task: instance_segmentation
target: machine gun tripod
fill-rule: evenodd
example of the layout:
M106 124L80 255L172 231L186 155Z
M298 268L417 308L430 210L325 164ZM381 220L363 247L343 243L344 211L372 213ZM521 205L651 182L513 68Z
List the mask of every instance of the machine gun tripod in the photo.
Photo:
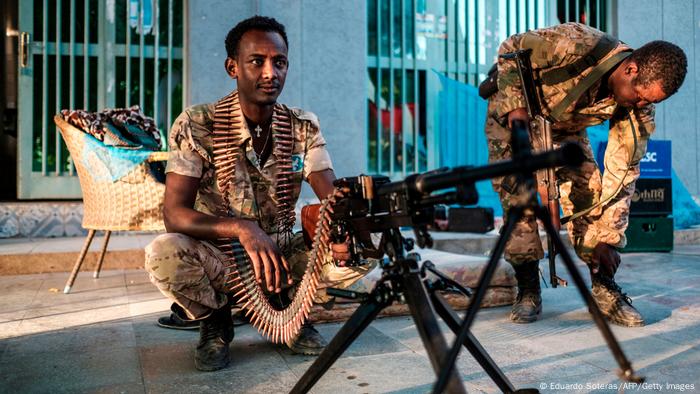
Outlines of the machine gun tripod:
M558 251L576 287L587 305L595 324L597 325L620 367L619 375L622 380L638 383L644 382L644 377L636 375L635 371L618 343L602 313L592 297L581 274L576 267L572 257L561 238L551 219L550 211L538 202L537 197L536 179L530 171L518 171L520 191L523 196L522 203L511 208L505 220L501 234L486 266L483 270L471 301L452 348L445 358L444 365L454 365L463 341L471 336L470 328L486 292L486 288L490 282L495 272L506 245L517 223L527 214L532 214L543 223L550 241ZM513 125L513 134L511 143L514 161L521 159L530 155L530 144L526 134L515 130L527 128L523 122L516 121ZM450 371L442 370L433 391L440 394L447 386Z
M419 256L415 253L405 253L413 247L411 240L403 237L399 229L395 227L383 231L383 242L388 258L382 261L383 275L370 293L359 293L336 289L328 289L328 294L336 296L360 300L361 304L294 387L292 393L307 393L311 388L340 356L377 316L382 310L396 301L405 300L436 374L447 367L443 359L448 350L447 344L438 325L435 312L442 318L455 333L459 327L459 317L451 308L438 290L455 286L447 278L438 276L438 280L432 281L426 277L426 270L437 272L428 260L419 266ZM514 392L515 390L504 374L472 334L468 333L464 345L503 392ZM448 376L446 384L447 391L454 393L466 392L457 373L453 371ZM461 291L471 295L470 290L462 288ZM431 238L425 233L426 240Z
M526 125L518 122L513 128L514 160L476 168L465 167L413 175L400 182L389 182L388 178L362 176L337 180L336 185L347 190L345 197L337 201L334 207L333 218L340 237L350 236L352 258L389 256L382 263L383 275L369 294L330 289L328 294L361 300L361 304L294 387L291 393L307 393L313 386L381 311L396 300L405 300L438 379L433 392L464 393L464 388L454 366L459 350L464 346L503 392L539 392L535 389L517 390L469 330L514 224L526 209L532 209L546 224L548 232L553 230L546 209L540 206L534 194L533 172L542 168L567 165L579 165L583 160L583 153L577 145L566 145L560 149L533 155L530 151ZM412 227L419 247L432 247L432 239L427 230L436 204L475 203L478 197L474 187L474 182L511 174L520 174L523 184L531 192L526 204L509 214L504 233L499 239L496 248L482 274L464 320L459 324L459 317L437 291L451 286L467 294L471 292L454 283L439 273L429 261L419 266L419 255L410 252L414 243L401 235L400 227ZM563 247L557 233L555 239L574 281L593 314L596 322L623 371L623 378L640 382L587 289L570 256ZM444 320L458 338L450 350L438 325L435 312ZM373 245L371 233L382 233L382 240L378 246ZM427 279L426 271L434 273L439 280ZM446 189L457 190L435 194Z

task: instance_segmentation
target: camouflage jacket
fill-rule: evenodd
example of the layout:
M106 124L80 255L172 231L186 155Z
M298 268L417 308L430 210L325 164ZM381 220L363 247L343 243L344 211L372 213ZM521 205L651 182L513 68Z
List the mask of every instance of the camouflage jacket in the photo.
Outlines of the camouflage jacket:
M213 159L213 118L215 103L191 106L177 117L171 129L169 137L169 158L166 171L201 179L194 209L215 216L226 216L222 195L218 187ZM277 159L273 150L261 169L254 148L247 125L242 132L245 150L245 159L238 162L235 173L233 198L229 199L231 211L239 218L256 220L264 231L271 234L276 232L275 221L277 206L275 191L275 183L277 172ZM310 173L333 168L330 157L326 149L326 143L321 133L317 117L313 113L291 107L292 130L294 138L292 158L294 175L292 199L295 204L300 194L302 180L306 180Z
M610 123L607 149L605 155L605 170L602 183L602 194L604 198L615 192L620 181L624 176L624 184L619 193L606 205L589 213L590 226L583 240L576 241L584 243L587 248L594 247L597 242L604 242L617 247L624 247L626 243L624 233L627 227L631 197L634 191L634 185L639 176L639 163L646 151L646 144L655 127L653 104L629 112L617 104L612 97L596 100L601 81L597 81L576 101L572 103L552 125L554 142L572 133L584 133L585 127L600 124L609 119ZM499 55L521 49L534 49L530 57L536 79L539 73L570 64L588 54L604 33L593 28L579 23L568 23L541 29L511 36L500 45ZM503 124L508 113L517 108L525 107L515 61L498 58L498 92L489 99L489 114ZM540 95L544 114L548 116L555 107L595 66L586 69L577 76L554 85L541 85ZM620 52L633 50L622 41L598 63ZM634 152L631 122L634 122L637 138L637 148ZM630 168L625 177L629 163Z

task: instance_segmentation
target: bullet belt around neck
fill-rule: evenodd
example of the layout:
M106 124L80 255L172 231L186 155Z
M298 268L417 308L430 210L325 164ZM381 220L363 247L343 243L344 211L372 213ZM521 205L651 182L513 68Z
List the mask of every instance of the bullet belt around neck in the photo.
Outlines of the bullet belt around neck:
M245 148L243 144L243 130L246 126L238 98L238 92L234 91L216 103L214 116L213 157L218 187L222 194L224 206L222 210L232 216L229 203L236 175L235 171L240 160L245 160ZM277 206L277 211L275 219L276 231L281 234L291 232L295 219L292 193L294 189L292 165L292 153L294 138L292 133L289 109L281 104L275 104L271 128L273 148L273 153L276 157L277 173L274 186Z
M252 324L262 334L275 343L288 342L297 336L304 321L308 318L319 284L325 258L330 252L329 242L330 234L330 216L327 209L334 199L325 199L322 205L312 248L304 275L298 284L293 299L286 308L279 310L271 305L266 294L257 283L251 264L244 250L238 241L230 238L216 240L215 244L226 256L224 263L226 267L226 286L237 303L244 309ZM218 186L223 198L221 210L231 216L230 199L235 180L235 170L240 160L245 160L242 132L246 122L241 111L237 90L217 102L214 115L213 158ZM291 159L294 140L288 108L276 103L273 112L272 128L273 152L276 158L277 172L275 183L275 195L278 207L275 219L278 235L290 234L295 220L295 216L292 195L294 188L292 177L292 163Z

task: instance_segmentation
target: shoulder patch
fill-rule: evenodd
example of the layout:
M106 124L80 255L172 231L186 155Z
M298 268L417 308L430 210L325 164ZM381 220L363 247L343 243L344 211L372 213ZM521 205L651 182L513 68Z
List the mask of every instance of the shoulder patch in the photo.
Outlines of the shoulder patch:
M300 172L303 170L304 162L304 156L301 154L295 154L293 155L292 156L292 171L295 172Z

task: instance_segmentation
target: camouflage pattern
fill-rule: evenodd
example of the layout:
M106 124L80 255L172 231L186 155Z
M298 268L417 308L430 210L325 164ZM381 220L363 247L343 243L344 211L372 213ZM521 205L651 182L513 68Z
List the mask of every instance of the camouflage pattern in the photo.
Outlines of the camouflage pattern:
M209 242L198 240L183 234L170 233L159 235L146 248L146 268L151 280L165 296L182 306L190 319L201 319L208 316L212 309L218 309L227 302L226 269L224 262L226 256ZM319 288L314 303L327 303L332 300L325 292L325 288L330 287L347 288L374 268L376 263L358 267L336 267L330 254L321 274ZM293 291L296 284L300 282L306 269L310 254L305 247L302 234L297 232L281 252L289 262L294 285L283 284L283 291ZM274 294L266 291L270 296Z
M151 282L167 297L181 306L187 312L189 319L200 319L208 316L211 310L220 308L228 302L226 292L225 277L226 269L222 262L225 255L208 242L197 240L186 235L177 233L168 233L157 236L145 249L145 269L149 274Z
M166 171L188 176L200 178L200 184L195 206L196 210L216 216L226 216L227 212L222 212L222 195L217 185L213 157L213 116L215 103L192 106L187 109L175 120L169 136L170 154ZM242 134L246 160L240 160L235 170L236 175L233 196L228 204L235 217L256 220L264 231L270 234L276 232L275 219L277 208L275 189L278 161L273 151L261 169L245 121ZM294 174L292 179L295 186L292 194L293 204L297 201L301 188L302 180L306 180L310 173L333 168L317 118L313 113L292 107L291 115L294 144L292 158Z
M563 113L559 119L553 119L552 132L555 147L569 141L581 143L587 159L578 170L556 169L561 197L560 203L565 216L582 210L614 193L624 176L624 184L618 194L607 204L567 224L568 233L579 257L588 262L593 249L599 241L618 247L624 247L626 243L624 233L627 228L630 202L636 180L639 176L639 163L646 151L646 144L654 129L654 106L650 104L644 108L631 110L631 115L611 97L595 101L602 82L598 81ZM528 48L533 49L531 60L535 72L558 68L572 63L586 54L593 48L603 33L586 25L575 23L568 23L512 36L503 42L499 49L500 54ZM498 58L498 92L489 98L486 128L490 162L511 158L510 132L507 128L507 116L513 109L526 107L514 61ZM506 246L506 260L514 264L543 258L544 254L537 229L536 219L529 215L517 224L512 238ZM607 120L611 121L605 157L605 173L602 179L584 128L599 124ZM544 114L548 115L573 87L592 70L592 66L575 77L554 85L542 85L540 91ZM498 192L505 212L521 197L513 187L513 179L500 177L493 179L494 190ZM604 57L601 62L619 52L632 50L626 44L621 43ZM630 118L634 123L637 137L637 148L635 152Z
M181 305L191 319L199 319L207 316L212 309L218 309L227 302L225 255L210 242L195 239L183 234L170 233L159 236L146 248L146 268L153 282L164 295ZM229 210L238 218L254 220L278 245L292 267L293 278L297 284L304 274L309 257L301 233L293 235L277 233L275 221L277 206L275 188L278 163L274 149L261 169L252 144L250 133L245 123L241 133L246 157L237 163L233 196L229 201ZM204 213L217 216L225 216L222 194L218 187L213 159L213 119L215 103L189 107L174 121L169 138L170 153L166 171L201 179L194 209ZM333 168L330 157L325 147L326 143L321 133L318 118L312 113L291 107L291 126L294 142L292 153L293 181L292 203L296 204L301 188L302 180L307 180L309 174ZM324 266L316 302L326 302L330 300L323 289L327 287L347 287L367 273L374 265L357 268L336 268L330 254L325 257L328 263Z

